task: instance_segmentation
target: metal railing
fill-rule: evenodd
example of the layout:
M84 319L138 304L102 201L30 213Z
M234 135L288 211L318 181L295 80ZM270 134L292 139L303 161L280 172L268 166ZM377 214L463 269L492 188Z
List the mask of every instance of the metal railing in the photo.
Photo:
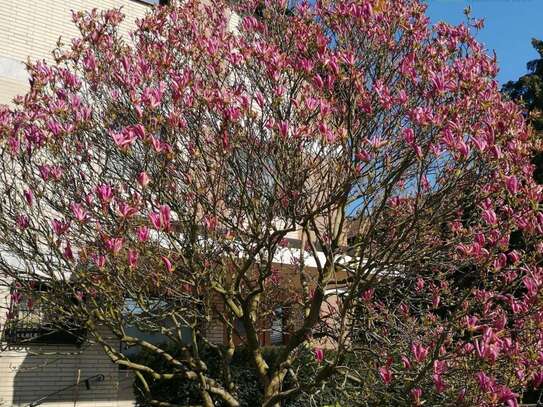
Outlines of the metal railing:
M91 383L101 382L105 380L105 376L102 374L98 374L89 377L83 380L70 385L60 389L56 391L46 395L34 401L27 405L27 407L34 407L39 405L43 403L48 399L56 395L72 388L74 388L84 384L87 390L90 390Z
M6 322L1 333L1 339L10 345L20 345L38 343L61 344L71 344L78 345L82 343L82 339L85 335L84 329L75 329L70 326L66 326L66 328L54 327L46 322L36 321L30 321L14 319Z

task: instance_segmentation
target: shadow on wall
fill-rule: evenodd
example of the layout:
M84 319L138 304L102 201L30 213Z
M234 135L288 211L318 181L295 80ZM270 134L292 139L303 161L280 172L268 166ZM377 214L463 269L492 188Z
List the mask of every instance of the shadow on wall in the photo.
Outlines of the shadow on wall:
M42 406L64 406L121 407L134 406L132 388L133 378L125 371L119 371L117 366L113 364L101 350L95 346L81 347L61 345L63 346L33 346L16 349L9 349L1 355L2 359L11 358L12 377L10 378L13 384L12 406L28 406L44 397Z

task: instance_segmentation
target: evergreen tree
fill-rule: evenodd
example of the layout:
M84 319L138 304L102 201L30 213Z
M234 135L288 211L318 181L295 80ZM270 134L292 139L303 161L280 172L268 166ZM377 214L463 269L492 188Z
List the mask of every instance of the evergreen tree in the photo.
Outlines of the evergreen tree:
M513 99L523 104L527 110L527 114L534 129L539 132L543 132L543 41L533 38L532 44L539 54L539 59L535 59L527 63L528 73L522 76L516 81L510 81L504 85L503 91ZM536 167L534 174L537 184L543 184L543 152L539 151L534 154L533 161Z
M504 85L503 90L507 94L513 99L521 102L526 108L533 126L537 131L543 131L543 41L533 38L532 44L539 54L539 58L528 62L527 67L529 72L521 77L516 81L510 81Z

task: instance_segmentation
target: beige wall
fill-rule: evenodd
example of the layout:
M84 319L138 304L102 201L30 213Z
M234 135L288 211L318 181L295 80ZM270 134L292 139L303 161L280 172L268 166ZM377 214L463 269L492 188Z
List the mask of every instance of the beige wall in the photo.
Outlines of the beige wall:
M79 386L64 390L42 404L49 407L59 406L82 407L134 407L133 378L132 373L122 370L109 359L99 345L87 342L79 346L72 344L11 344L6 342L4 334L7 314L10 308L11 300L10 288L12 284L8 278L0 278L0 407L9 406L25 406L42 397L79 382ZM119 341L103 328L101 334L113 348L120 348ZM103 380L91 384L90 389L86 389L84 380L94 375L103 375ZM9 257L2 253L3 258Z
M8 350L0 353L0 406L25 406L41 397L49 394L80 381L81 385L64 391L48 399L42 406L121 407L134 406L131 388L132 382L132 375L128 376L115 365L108 360L103 351L95 346L83 350L81 354L71 355L62 355L67 352L78 352L78 347L64 345L62 346L38 346ZM104 374L104 380L100 382L92 382L88 391L83 380L97 374ZM37 352L58 353L58 355L31 355L30 352Z
M10 300L9 287L0 286L0 406L24 406L44 396L80 381L80 385L64 391L52 397L41 405L51 407L75 407L127 407L135 405L132 387L133 381L132 374L121 370L111 362L99 346L94 344L84 344L80 347L73 345L42 345L10 346L1 340L4 329L5 316ZM103 381L90 384L90 390L85 389L84 379L99 374L105 376ZM108 341L117 347L117 342L112 339Z
M59 394L43 406L124 407L133 405L132 377L112 363L97 345L79 348L70 345L48 346L29 346L17 348L10 348L0 341L0 406L23 406L38 398L93 375L102 374L106 377L103 382L91 384L91 390L86 390L85 384ZM67 42L78 34L71 20L71 10L106 9L122 7L126 18L121 27L124 34L129 32L136 18L143 16L150 7L141 1L129 0L20 0L16 1L0 0L0 103L10 103L13 97L26 92L28 84L24 63L28 58L51 60L51 52L60 36ZM3 329L3 321L9 299L9 291L4 287L0 287L0 334Z
M131 0L20 0L16 1L6 0L0 0L0 104L9 103L15 95L25 93L28 85L26 72L23 64L29 57L33 60L40 59L51 61L51 51L55 48L58 38L62 37L65 43L69 42L71 38L77 36L78 32L71 20L71 10L108 9L121 7L126 18L121 27L123 32L127 33L133 26L135 19L143 15L150 7L141 1Z

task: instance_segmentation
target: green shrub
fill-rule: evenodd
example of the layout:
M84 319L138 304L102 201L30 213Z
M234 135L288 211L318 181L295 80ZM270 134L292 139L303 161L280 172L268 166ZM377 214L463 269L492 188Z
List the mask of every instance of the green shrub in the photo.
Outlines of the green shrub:
M233 380L236 386L236 396L242 407L252 407L260 405L263 393L257 374L250 355L244 348L237 348L231 364L231 371ZM177 404L188 405L200 404L201 400L197 386L193 383L180 378L169 380L155 380L146 375L153 399ZM342 403L340 390L334 380L326 383L311 394L299 394L283 402L284 407L329 406L338 407L349 405ZM315 374L316 363L310 349L302 349L299 358L293 369L297 374L298 379L302 384ZM222 383L222 362L218 351L204 346L200 352L202 359L208 367L208 376ZM158 355L143 350L132 360L148 366L161 373L171 373L171 367ZM270 366L274 366L275 362L282 347L265 347L263 351L263 357ZM140 384L136 380L135 385L138 406L147 406L144 394L140 388ZM293 378L288 375L283 384L284 390L294 386ZM165 350L174 356L180 356L178 351L170 346L165 345ZM217 406L223 406L221 402L217 401Z

